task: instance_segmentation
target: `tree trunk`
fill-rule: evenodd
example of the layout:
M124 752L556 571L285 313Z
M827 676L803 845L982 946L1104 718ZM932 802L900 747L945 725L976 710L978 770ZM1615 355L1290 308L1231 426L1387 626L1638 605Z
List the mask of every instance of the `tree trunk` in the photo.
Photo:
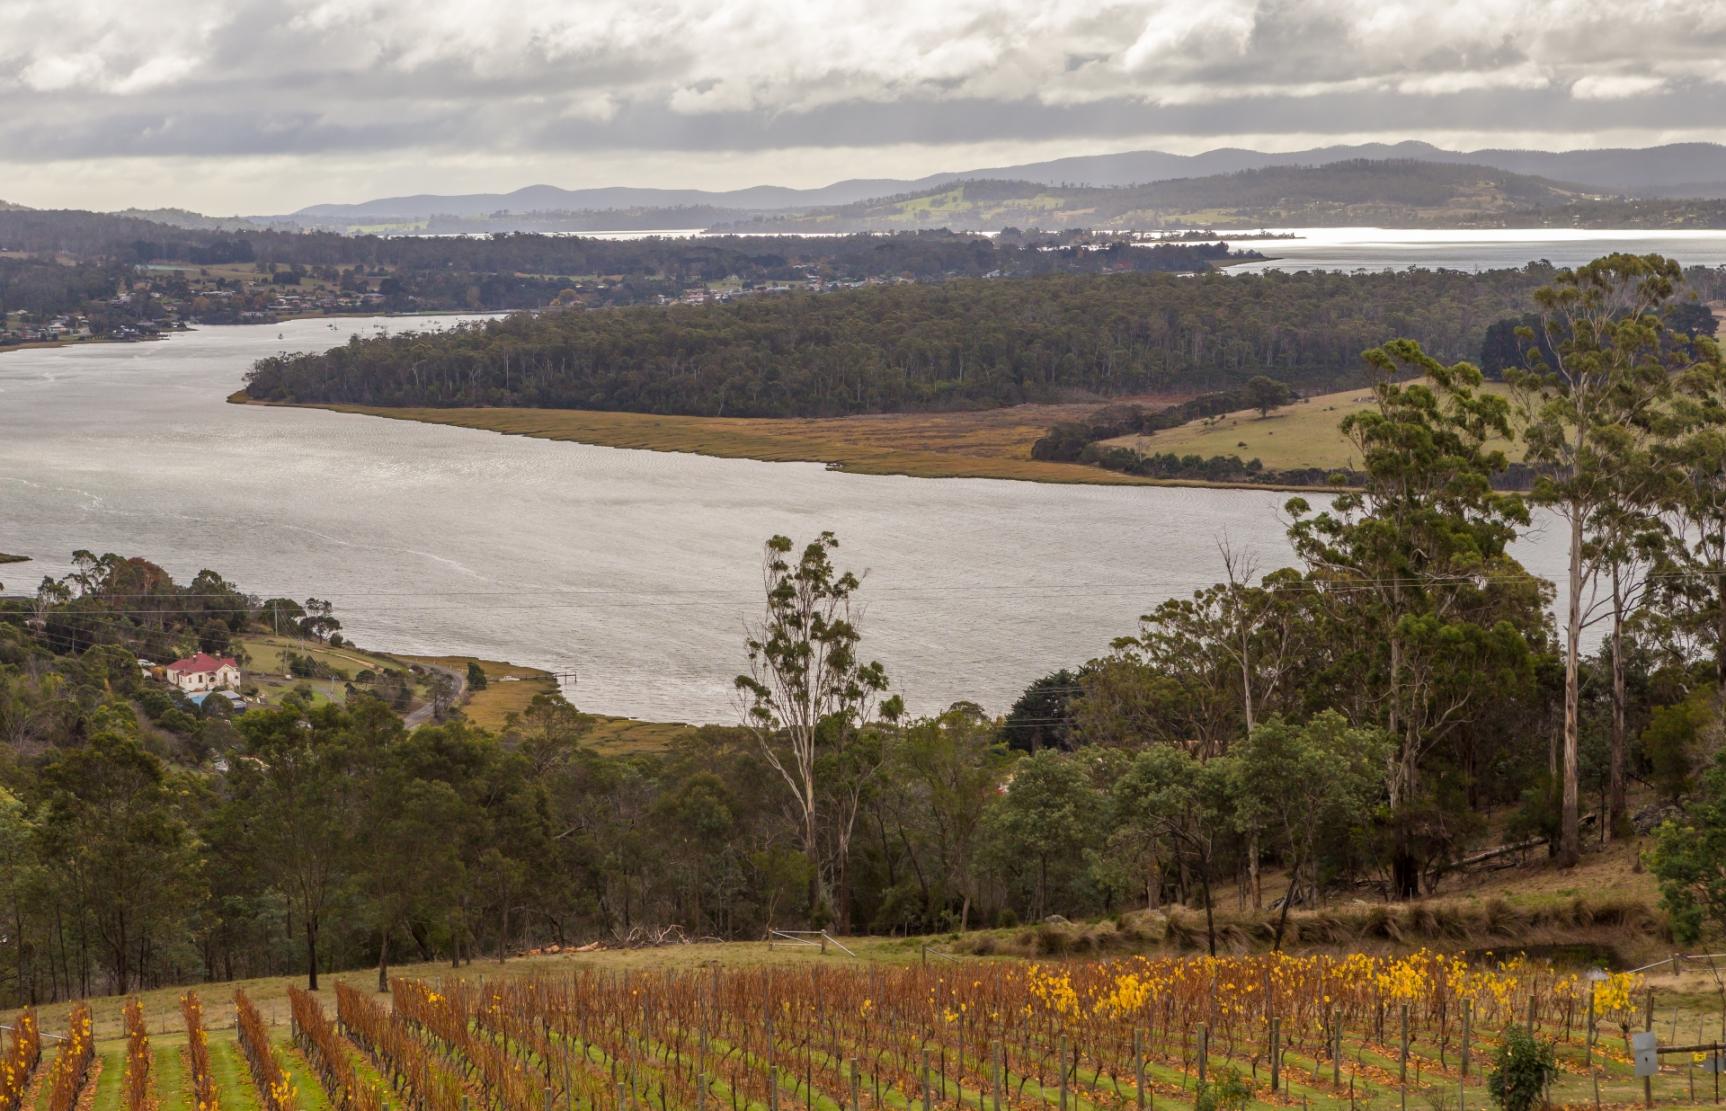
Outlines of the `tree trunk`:
M1296 894L1302 863L1297 859L1292 864L1290 881L1278 917L1273 939L1273 952L1279 951L1284 937L1289 911Z
M305 921L304 928L306 947L308 974L308 991L315 992L319 991L318 974L317 945L318 927L314 916L308 916Z
M1624 653L1624 616L1622 602L1617 598L1618 588L1615 575L1614 591L1615 595L1611 655L1612 679L1612 713L1608 786L1603 831L1606 838L1617 839L1625 825L1627 814L1626 784L1625 780L1627 689Z
M1206 915L1207 942L1209 955L1214 958L1216 954L1216 935L1214 919L1214 909L1211 891L1211 875L1210 862L1207 854L1201 865L1201 882Z
M1583 528L1580 511L1575 506L1570 516L1569 587L1566 628L1566 645L1560 834L1556 859L1561 867L1571 867L1578 863L1581 853L1579 818L1579 769L1580 661L1583 618Z
M389 991L388 974L388 957L390 937L390 931L386 928L382 933L380 944L380 950L377 974L377 991L382 994Z
M1262 909L1261 854L1259 832L1255 827L1249 834L1247 853L1249 884L1252 909L1256 911Z

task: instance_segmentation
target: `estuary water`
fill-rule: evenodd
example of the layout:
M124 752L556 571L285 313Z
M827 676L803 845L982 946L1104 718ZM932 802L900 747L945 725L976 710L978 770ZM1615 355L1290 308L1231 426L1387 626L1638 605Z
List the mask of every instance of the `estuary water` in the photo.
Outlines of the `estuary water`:
M1473 271L1519 267L1542 258L1558 266L1575 266L1609 253L1663 254L1686 265L1726 266L1726 230L1646 230L1520 229L1442 230L1348 227L1273 229L1299 238L1233 241L1238 250L1255 250L1272 258L1228 267L1230 273L1288 270L1373 271L1411 267Z
M803 541L826 529L838 533L841 565L868 573L861 593L866 653L881 660L915 712L931 712L964 698L1001 712L1032 679L1101 654L1155 603L1217 581L1221 538L1276 568L1287 558L1278 494L1198 489L1081 487L984 480L926 480L826 472L820 465L764 463L578 445L321 411L230 405L223 400L258 356L342 343L349 332L407 325L401 319L206 327L159 342L25 350L0 355L0 548L35 560L0 568L9 591L30 591L43 574L63 574L74 548L148 557L183 581L210 567L253 594L328 598L358 644L405 653L467 653L575 674L565 691L585 710L661 720L736 722L732 680L743 667L743 625L761 610L760 546L774 532ZM1563 553L1552 537L1534 536L1518 552L1534 570L1551 577Z

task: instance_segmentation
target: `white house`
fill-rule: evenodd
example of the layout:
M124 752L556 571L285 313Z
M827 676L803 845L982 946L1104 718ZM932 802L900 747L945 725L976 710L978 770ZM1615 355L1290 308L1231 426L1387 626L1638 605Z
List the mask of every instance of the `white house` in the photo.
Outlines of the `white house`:
M239 666L234 659L226 657L214 657L200 651L194 656L176 661L166 667L166 674L169 682L187 693L194 693L238 687L241 677Z

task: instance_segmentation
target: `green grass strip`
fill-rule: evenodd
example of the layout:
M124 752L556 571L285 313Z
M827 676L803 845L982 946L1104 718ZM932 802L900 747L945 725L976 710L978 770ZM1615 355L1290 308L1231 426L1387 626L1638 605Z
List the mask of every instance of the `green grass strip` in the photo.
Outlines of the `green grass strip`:
M97 1054L101 1065L101 1071L96 1081L90 1111L119 1111L122 1104L122 1084L124 1063L121 1051L116 1049Z
M261 1111L261 1101L247 1063L236 1041L228 1040L219 1041L212 1040L209 1044L212 1072L222 1111Z
M152 1072L160 1111L190 1111L191 1099L182 1045L164 1045L153 1048Z
M391 1111L400 1106L399 1099L396 1092L359 1047L343 1036L340 1043L352 1066L357 1081L379 1093L381 1104L387 1111Z
M284 1035L280 1040L272 1043L271 1050L283 1072L289 1079L294 1090L299 1111L331 1111L332 1105L329 1096L310 1064L288 1036Z

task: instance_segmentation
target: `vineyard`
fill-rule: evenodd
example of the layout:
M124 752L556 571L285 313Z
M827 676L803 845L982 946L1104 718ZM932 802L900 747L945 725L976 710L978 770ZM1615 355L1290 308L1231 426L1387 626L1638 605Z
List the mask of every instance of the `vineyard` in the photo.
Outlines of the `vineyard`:
M1400 958L1271 955L1047 963L945 961L920 966L823 964L394 981L387 996L337 983L333 999L289 989L287 1022L272 1026L242 990L234 995L232 1037L213 1037L197 993L181 997L178 1030L152 1035L135 1000L124 1007L124 1041L99 1056L87 1007L76 1011L66 1032L43 1030L28 1012L12 1028L0 1061L0 1111L830 1111L994 1111L1005 1108L1117 1111L1293 1107L1338 1111L1475 1109L1489 1104L1487 1077L1507 1030L1528 1029L1554 1046L1558 1071L1548 1096L1562 1105L1641 1105L1646 1094L1632 1067L1631 1036L1656 1021L1662 1042L1714 1043L1723 1036L1720 1005L1679 1007L1670 1000L1651 1021L1653 997L1635 974L1594 976L1522 958L1482 963L1424 951ZM1668 1054L1646 1095L1666 1105L1713 1102L1717 1090L1704 1051ZM111 1057L120 1081L105 1085L92 1078Z

